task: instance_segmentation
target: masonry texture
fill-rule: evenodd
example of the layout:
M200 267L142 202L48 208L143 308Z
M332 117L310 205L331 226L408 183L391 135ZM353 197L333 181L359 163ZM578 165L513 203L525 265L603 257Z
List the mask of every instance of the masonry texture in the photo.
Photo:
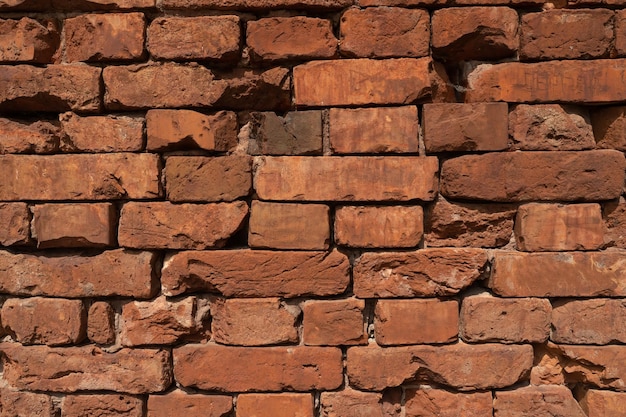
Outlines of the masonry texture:
M0 417L625 417L626 411L626 0L173 0L0 0Z

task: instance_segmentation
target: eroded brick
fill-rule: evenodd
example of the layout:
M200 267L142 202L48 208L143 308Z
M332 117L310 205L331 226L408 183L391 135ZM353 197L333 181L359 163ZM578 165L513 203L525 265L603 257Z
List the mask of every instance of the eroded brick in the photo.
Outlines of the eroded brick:
M233 403L231 396L219 395L191 394L177 389L164 395L150 395L148 399L147 408L147 417L170 417L179 413L183 410L186 417L223 417L227 415L232 411Z
M365 304L364 300L352 299L344 300L307 300L302 306L303 318L303 340L305 345L358 345L367 343L367 334L365 330L364 315Z
M114 343L116 338L115 313L113 309L109 303L101 301L97 301L91 305L88 312L87 333L88 338L93 342L99 344L110 344Z
M143 118L130 116L116 115L82 117L74 113L69 112L59 115L62 132L60 143L60 150L67 152L88 152L92 153L109 152L136 152L143 150L143 136L144 122Z
M290 112L284 116L280 116L272 112L256 112L251 115L251 130L248 147L248 152L253 155L310 155L322 153L322 112L315 110Z
M128 395L112 394L98 394L94 395L68 395L63 399L61 408L63 417L87 417L98 416L105 417L118 415L132 417L143 417L144 407L144 402L140 397Z
M23 392L4 388L0 390L0 415L3 417L24 416L47 417L56 417L57 415L53 401L51 396L45 394L39 393Z
M492 396L490 392L468 393L456 393L439 389L411 389L406 391L406 417L493 417L492 400Z
M59 128L55 122L46 120L36 120L38 121L0 118L0 154L19 154L24 153L47 154L56 152L59 148L59 144L61 133Z
M600 299L585 300L557 301L554 305L552 316L552 329L551 340L557 343L576 344L593 344L626 343L626 330L624 323L626 316L626 300Z
M5 246L10 246L18 244L27 244L30 240L30 214L27 203L15 202L17 203L0 203L0 222L3 226L0 230L0 245Z
M620 393L604 390L588 390L580 401L581 407L588 417L604 417L617 416L626 413L626 404L624 401L626 398L626 393Z
M56 22L49 20L41 22L27 17L24 17L18 20L0 20L0 62L18 62L51 63L59 45L59 34Z
M282 393L278 394L243 394L238 396L236 417L291 417L295 416L300 417L314 417L314 409L313 398L311 394L288 393Z
M540 385L542 386L531 386L509 391L499 391L494 393L494 399L493 403L495 416L500 417L511 417L523 415L549 415L561 417L586 417L586 415L580 407L568 387L561 386Z

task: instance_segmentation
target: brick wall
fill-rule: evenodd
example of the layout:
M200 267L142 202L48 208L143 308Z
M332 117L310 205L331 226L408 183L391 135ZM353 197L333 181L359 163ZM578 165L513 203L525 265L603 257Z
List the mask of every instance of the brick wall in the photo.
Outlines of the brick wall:
M0 416L5 417L617 417L626 415L626 203L623 197L626 141L626 8L624 0L451 0L0 0L0 335L1 341Z

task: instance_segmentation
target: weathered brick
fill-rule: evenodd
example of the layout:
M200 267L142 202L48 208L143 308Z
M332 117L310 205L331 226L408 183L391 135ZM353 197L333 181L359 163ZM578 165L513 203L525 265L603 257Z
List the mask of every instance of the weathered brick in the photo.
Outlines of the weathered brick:
M449 343L457 340L459 316L458 311L458 304L457 300L442 301L435 299L428 299L424 300L378 300L376 304L374 322L376 342L381 346L394 345L422 344L437 343Z
M97 394L95 395L68 395L63 399L61 408L63 417L91 417L95 416L102 417L115 416L144 417L144 401L139 397L129 395L111 394Z
M355 416L364 417L399 417L399 413L395 412L399 408L399 404L391 404L383 394L379 393L362 392L346 388L340 391L330 392L322 392L320 396L320 417L338 417L342 416L349 417ZM390 407L393 407L393 412L388 412Z
M618 56L622 56L626 55L626 10L615 10L615 19L614 23L615 31L615 41L614 46Z
M87 331L87 335L90 341L99 344L110 344L114 343L116 338L115 327L115 314L113 309L109 303L101 301L97 301L91 305L88 312Z
M292 391L329 390L338 388L343 382L343 370L341 349L331 347L307 347L303 346L291 347L228 347L216 345L197 345L190 344L173 349L175 380L183 386L207 390L235 392L265 391L272 392L287 390Z
M106 14L91 14L65 19L64 24L65 44L65 57L69 62L82 61L109 61L132 60L140 59L144 52L145 33L146 23L143 13L108 13Z
M111 246L115 244L115 230L117 214L114 205L110 203L94 203L90 204L39 204L32 207L33 216L32 231L33 238L37 241L37 248L66 247L100 247Z
M303 318L303 341L305 345L359 345L367 343L367 334L365 330L364 316L365 300L351 299L343 300L307 300L302 306Z
M626 107L622 106L614 106L610 107L605 107L592 111L591 116L591 120L593 127L593 131L598 147L605 148L616 149L622 151L626 151L626 114L625 116Z
M80 300L72 300L32 297L33 298L18 299L12 298L5 301L2 307L2 324L6 331L14 336L17 341L25 345L36 344L46 344L51 346L73 344L81 342L86 337L86 311L83 304Z
M558 417L587 417L573 396L571 391L568 387L562 386L540 385L542 386L531 386L508 391L496 391L494 395L493 408L494 406L494 416L499 417L513 417L523 415L531 415L535 416L544 415L548 415Z
M108 390L122 393L139 394L163 391L171 384L171 376L170 354L167 350L145 349L122 349L111 354L91 345L76 347L53 348L45 346L34 346L24 347L18 344L2 343L0 347L4 356L4 379L10 384L20 389L68 393L79 391L91 391Z
M537 345L535 352L535 359L533 367L530 374L530 385L565 385L565 379L563 373L563 369L558 356L552 349L546 347L552 343L548 342L547 344L541 345Z
M588 112L585 108L557 104L533 105L521 104L514 107L509 116L510 150L527 150L531 151L544 150L564 151L571 150L583 150L595 148L594 133L589 118Z
M540 6L544 4L544 0L455 0L451 2L447 0L358 0L359 5L363 7L368 6L429 6L434 5L446 7L451 5L466 6L474 6L487 5L491 6L506 5L531 6L535 5Z
M159 155L147 154L118 153L102 155L53 155L49 156L9 155L0 156L0 177L11 180L0 183L0 199L5 201L30 200L107 200L124 198L141 199L158 197L160 193L159 172Z
M626 328L624 324L626 317L626 300L598 299L585 300L557 301L554 305L552 316L552 329L551 340L557 343L576 344L593 344L626 343Z
M248 147L248 152L253 155L310 155L322 153L322 112L317 110L288 112L285 116L280 116L272 112L253 112L250 123L250 133Z
M240 229L248 213L248 206L243 200L231 203L193 204L174 204L167 202L130 202L125 204L121 210L118 234L119 246L135 248L202 249L224 246L229 238Z
M533 361L533 350L531 345L516 345L486 344L468 345L460 343L454 345L432 346L425 345L381 348L373 345L365 347L352 347L347 350L347 374L351 386L361 390L376 391L409 383L418 382L435 383L465 391L508 387L526 378Z
M56 22L49 20L41 22L27 17L23 17L19 20L6 20L0 19L0 62L20 62L43 63L51 63L59 44L59 34Z
M626 394L603 390L588 390L580 400L580 405L581 407L588 417L609 417L622 415L626 413Z
M219 152L231 150L237 145L237 118L234 112L221 111L211 115L207 115L189 110L149 110L146 115L147 135L147 149L159 151L184 149L188 148L193 149L197 148L206 150Z
M442 57L448 60L495 60L514 55L518 47L518 25L519 18L516 10L506 7L470 7L456 8L443 8L434 12L432 18L432 40L431 44L434 56Z
M355 295L360 298L445 296L456 294L482 277L487 265L487 256L485 251L478 249L424 249L412 252L365 253L355 263L353 273Z
M341 34L340 51L343 55L354 57L420 57L429 55L430 31L430 16L427 10L379 7L362 9L352 8L345 11L341 17L340 30Z
M406 391L406 417L493 417L492 400L492 396L490 392L467 393L456 393L439 389L421 388L423 389L410 389Z
M59 128L55 122L46 120L36 120L38 121L0 118L0 154L26 153L45 154L54 153L59 149L59 145L61 133Z
M320 250L328 249L330 242L329 207L325 205L315 204L298 204L261 202L254 200L251 205L248 240L249 246L253 248Z
M165 260L161 278L163 293L168 296L180 295L186 292L217 292L228 297L299 297L308 295L325 296L341 294L345 291L350 281L349 274L350 265L347 257L335 250L328 252L241 250L199 251L178 252Z
M144 122L143 118L138 117L115 115L82 117L74 113L69 112L59 115L62 132L60 143L60 150L67 152L88 152L92 153L107 152L136 152L143 150L143 138Z
M243 394L238 396L237 401L237 408L236 417L242 417L314 417L314 406L312 394L286 393L279 394Z
M603 213L603 217L606 229L605 239L608 246L614 246L620 248L626 248L626 202L622 196L618 201L608 203L604 206Z
M593 250L600 249L604 243L604 226L602 218L600 205L591 203L587 204L574 204L568 205L531 203L519 206L515 226L516 242L518 249L531 252L544 251Z
M300 16L292 17L271 17L248 21L247 26L246 42L249 47L252 58L258 60L284 60L326 58L333 57L336 53L338 41L333 34L331 21L323 19Z
M197 305L195 297L190 297L175 301L169 301L164 296L150 301L135 301L127 303L123 306L120 318L120 343L124 346L159 345L166 344L173 344L201 330L201 325L196 318Z
M515 205L499 204L481 204L450 202L439 196L434 205L427 211L426 233L425 240L429 247L444 247L448 246L461 247L500 247L508 244L513 233L513 220L516 213Z
M488 284L496 294L506 297L571 297L626 296L626 290L625 267L622 252L588 252L539 253L495 252L491 275Z
M614 37L613 23L614 15L613 11L604 9L571 10L555 9L540 12L523 14L521 18L520 56L521 60L541 60L591 58L597 58L608 57Z
M399 58L384 60L360 59L353 59L326 61L315 61L294 67L293 73L294 95L295 105L316 106L328 106L382 104L410 104L417 100L429 97L432 92L430 75L432 64L430 58Z
M416 153L418 149L418 125L417 108L413 106L404 106L400 107L390 107L351 109L342 109L336 108L330 109L329 116L330 128L329 132L330 146L333 152L338 154L367 153Z
M211 327L213 339L218 343L230 345L253 346L292 343L298 343L298 332L295 325L301 311L298 307L285 304L277 298L241 299L224 299L220 298L211 303Z
M4 0L0 5L0 9L17 10L39 11L62 10L70 11L83 10L108 10L123 9L146 8L155 8L155 0Z
M23 416L44 417L55 417L58 415L55 409L51 396L39 393L23 392L4 388L0 390L0 415L3 417Z
M338 208L335 213L334 234L335 242L339 245L343 245L351 247L376 248L415 247L420 243L423 235L423 210L421 206L343 206Z
M151 253L120 250L107 251L98 255L82 257L77 255L49 257L30 254L14 254L0 250L0 292L7 294L29 296L40 295L58 297L89 297L122 296L140 298L149 298L155 293L152 266L156 257Z
M150 395L148 399L147 408L147 417L170 417L180 414L183 409L185 417L221 417L229 415L233 407L231 396L217 395L210 395L190 394L180 390L175 390L164 395Z
M438 160L434 157L347 157L259 157L255 159L257 167L254 178L254 187L260 199L269 200L326 201L404 201L417 199L426 201L434 199L438 186ZM335 181L311 181L311 178L335 178Z
M153 57L160 59L187 60L212 60L227 61L234 60L239 57L241 30L238 16L222 16L174 17L159 17L153 20L148 29L148 39L147 46L148 50Z
M56 112L71 110L86 112L94 112L99 110L101 104L100 99L100 81L101 69L80 64L72 65L49 65L44 68L25 65L7 66L0 66L0 111L33 111Z
M600 60L580 60L554 61L535 63L524 63L512 62L496 64L479 64L467 77L467 90L464 101L471 102L495 101L518 102L575 102L589 104L622 101L626 93L626 85L623 81L626 68L626 60L622 59Z
M542 343L546 341L550 333L550 322L551 306L549 300L534 298L522 298L506 299L490 296L486 294L464 297L461 307L460 316L461 339L470 343L483 342L518 343Z
M504 103L434 103L424 105L423 112L424 143L427 152L433 153L440 152L485 151L505 150L508 146L508 105Z
M589 386L608 389L613 389L619 391L626 391L626 347L617 345L609 346L591 346L559 345L549 344L549 348L558 355L565 378L565 383L583 383Z
M441 193L447 198L470 199L505 202L536 200L591 201L615 199L623 192L625 161L623 153L611 150L600 150L583 152L531 152L489 153L481 155L467 155L443 161L441 176Z
M23 244L30 242L30 213L26 203L17 202L15 203L0 203L0 222L3 226L0 230L0 245L5 246L9 246Z
M197 156L172 156L167 158L165 169L166 192L168 200L175 202L214 201L232 201L248 195L252 186L251 159L246 156L207 157Z
M163 0L163 7L177 9L194 9L209 8L225 10L237 10L241 9L248 10L257 10L287 8L300 8L304 6L308 8L321 9L339 9L354 4L355 0Z

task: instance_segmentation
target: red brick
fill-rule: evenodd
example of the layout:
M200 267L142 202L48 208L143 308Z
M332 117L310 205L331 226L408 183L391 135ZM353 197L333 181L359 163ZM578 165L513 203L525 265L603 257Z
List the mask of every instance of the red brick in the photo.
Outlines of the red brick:
M591 113L591 119L593 126L593 131L598 147L605 148L616 149L622 151L626 151L626 119L625 115L626 107L622 106L617 106L613 107L606 107L595 110Z
M65 19L64 25L65 43L65 57L69 62L82 61L115 61L140 59L144 52L146 22L143 13L109 13L107 14L96 14L82 15L72 18Z
M123 306L120 318L120 343L124 346L156 345L173 344L200 331L201 325L196 318L197 303L194 297L185 298L180 300L170 301L163 296L149 301L135 301L127 303Z
M248 195L252 186L252 176L251 171L252 159L246 156L234 156L219 157L215 158L198 156L171 156L166 159L165 173L166 191L168 200L175 202L214 201L232 201Z
M626 413L626 394L603 390L588 390L584 395L580 401L581 407L588 417L607 417L623 415Z
M359 109L342 109L336 108L330 109L329 117L330 131L329 129L330 146L333 152L338 154L369 153L416 153L418 149L418 125L417 108L413 106L397 107L365 108Z
M339 245L353 247L374 248L415 247L420 243L423 233L423 210L421 206L343 206L336 209L335 216L334 232L335 242Z
M152 266L156 257L148 252L134 252L122 250L111 250L98 255L83 257L77 255L69 256L55 256L49 257L30 254L14 254L0 250L0 292L13 295L33 296L40 295L58 297L95 297L118 296L141 298L150 298L155 292Z
M51 10L64 10L68 11L85 10L108 10L123 9L146 8L155 8L155 0L62 0L11 0L0 3L0 9L17 10L30 10L47 12Z
M626 343L626 328L624 324L626 317L626 300L599 299L586 300L557 301L554 306L552 317L552 329L551 340L557 343L574 344L593 344Z
M544 0L455 0L451 2L447 0L358 0L359 5L363 7L368 6L427 6L434 5L446 7L451 5L466 6L471 6L488 5L492 6L503 5L510 5L531 6L536 5L540 6L544 4Z
M0 390L0 415L3 417L25 416L42 417L56 417L58 416L51 396L45 394L15 391L5 388Z
M446 8L435 11L432 17L432 45L433 55L442 57L448 60L496 60L514 55L518 47L518 15L515 10L507 7L465 7L461 8Z
M18 344L4 343L0 345L6 359L4 363L4 379L10 384L20 389L68 393L79 391L93 391L108 390L120 393L140 394L164 391L171 384L171 373L170 354L167 350L145 349L122 349L111 354L91 345L76 347L53 348L45 346L36 346L24 347Z
M75 64L73 65L49 65L44 68L25 65L7 66L0 66L0 110L58 112L70 110L85 112L94 112L99 110L101 104L100 99L100 81L101 69L84 65Z
M569 384L578 383L586 384L588 386L609 389L613 389L619 391L626 391L626 346L593 346L559 345L549 344L550 349L558 355L565 378L565 382Z
M590 10L571 10L556 9L539 12L523 14L521 20L520 59L527 60L582 59L608 57L614 37L613 23L614 15L613 11L600 9Z
M522 343L542 343L546 341L550 333L550 320L551 306L548 299L525 298L505 299L482 294L465 297L462 303L460 315L461 329L461 336L464 341L472 343L481 342Z
M168 296L180 295L186 292L217 292L228 297L285 297L290 298L310 295L321 296L338 295L345 291L350 281L349 274L350 264L347 257L335 250L327 252L283 251L243 250L206 251L202 252L195 251L180 252L167 258L164 262L161 279L163 293Z
M608 150L582 152L529 152L489 153L481 155L466 155L444 161L441 170L441 193L447 198L483 200L501 202L515 202L533 200L592 201L618 198L623 189L625 164L624 155L620 152Z
M622 196L618 201L607 203L604 207L603 214L606 230L605 238L608 246L614 246L620 248L626 248L626 202Z
M322 155L322 112L318 110L309 110L307 111L294 111L282 116L272 112L252 112L250 123L250 133L248 137L248 153L255 155Z
M412 252L364 253L355 263L353 273L355 295L360 298L395 297L414 297L455 295L483 276L487 263L487 256L485 251L478 249L425 249Z
M394 404L390 404L389 398L385 398L384 394L357 391L347 388L342 389L344 390L332 392L322 392L320 398L320 406L321 408L320 417L399 417L400 406L398 403Z
M110 344L114 343L116 338L115 327L115 314L113 309L109 303L100 301L97 301L92 304L89 309L88 314L87 335L90 341L99 344Z
M248 243L250 247L257 248L320 250L328 249L330 241L329 210L328 206L316 204L297 204L261 202L256 200L252 201L249 226Z
M419 99L428 98L432 92L430 75L432 64L430 58L400 58L385 60L360 59L325 61L315 61L294 67L293 73L294 95L296 105L313 106L328 106L382 104L410 104Z
M116 219L117 215L115 207L110 203L93 203L91 204L48 204L36 205L32 208L33 216L32 232L39 248L64 247L98 247L111 246L115 244L114 229L116 225Z
M459 309L457 300L443 301L436 299L427 299L425 300L378 300L376 304L374 324L376 340L380 346L396 345L446 343L456 341L458 334Z
M496 64L480 64L467 77L467 91L464 101L471 102L494 101L519 102L576 102L588 104L621 101L626 94L626 84L622 82L626 69L626 60L621 59L599 60L580 60L554 61L535 63L524 63L512 62Z
M278 394L243 394L238 396L236 417L314 417L314 406L312 394L283 393Z
M381 348L373 345L366 347L352 347L347 350L347 375L352 387L363 390L374 391L416 382L435 383L454 388L461 391L468 391L508 387L526 378L533 362L533 350L531 345L516 345L486 344L468 345L461 343L453 345L433 346L424 345Z
M150 395L148 399L147 408L147 417L171 417L176 415L182 413L187 417L222 417L228 415L232 410L233 406L231 397L222 395L212 395L190 394L180 390L176 390L163 395Z
M63 417L88 417L99 416L103 417L114 416L143 417L144 407L144 401L139 397L127 395L113 394L98 394L96 395L69 395L64 398L61 407Z
M492 396L490 392L467 393L456 393L439 389L411 389L406 391L406 417L493 417L492 400Z
M24 17L19 20L6 20L0 19L0 62L20 62L43 63L51 63L59 44L59 35L57 26L55 21L49 20L40 22L27 17Z
M623 265L623 252L588 252L539 253L495 252L491 276L488 283L496 294L506 297L575 297L626 296L626 265Z
M221 111L211 115L207 115L189 110L149 110L146 115L147 133L147 149L159 151L185 149L185 148L194 149L198 148L210 151L229 151L237 145L237 118L234 112Z
M622 56L626 55L626 11L622 10L615 10L615 22L614 20L615 27L615 42L614 46L618 56Z
M338 388L343 382L343 370L341 349L329 347L306 347L302 346L292 347L228 347L216 345L197 345L189 344L174 349L174 374L177 382L182 386L208 390L234 392L266 391L273 392L286 390L293 391L330 390Z
M120 246L133 248L204 249L224 246L229 238L240 229L248 213L248 205L242 201L230 203L194 204L172 204L168 202L129 202L124 205L121 211L119 224L118 239Z
M340 9L353 4L355 0L163 0L163 7L177 9L197 9L206 8L226 10L239 10L237 9L252 10L276 9L285 8L300 8L305 5L307 8L328 9Z
M143 118L115 115L82 117L70 112L59 115L62 133L60 144L60 150L67 152L88 152L92 153L107 152L137 152L143 149L143 138L144 122Z
M15 340L25 345L36 344L46 344L52 346L80 343L86 337L86 321L87 317L85 308L80 300L70 300L33 297L22 299L16 299L12 298L5 301L2 307L2 325L8 333L14 336Z
M509 391L498 391L494 393L495 397L493 403L495 416L500 417L516 417L521 415L565 417L587 417L574 398L570 389L564 386L555 386L543 385L541 386L531 386Z
M515 226L516 242L518 249L525 251L557 251L580 250L598 250L604 245L604 226L601 214L600 204L574 204L568 205L531 203L519 206Z
M351 299L343 300L307 300L303 305L303 340L305 345L357 345L366 344L368 336L365 330L364 314L365 304L364 300Z
M431 200L435 197L438 186L438 160L434 157L359 157L348 156L344 157L260 157L255 160L257 166L254 179L254 187L260 199L271 200L323 201L384 201ZM312 178L335 178L335 181L311 181Z
M510 240L513 233L513 220L516 213L515 205L499 204L481 204L450 202L439 196L435 203L429 210L427 214L426 233L425 239L429 247L444 247L448 246L461 247L500 247L506 245Z
M257 299L218 299L211 303L211 326L213 338L217 343L230 345L253 346L292 343L297 343L299 339L296 322L300 314L300 309L295 306L291 306L281 302L279 298L262 298Z
M331 21L323 19L297 16L293 17L274 17L248 21L247 28L246 42L249 47L252 58L256 60L284 60L326 58L333 57L336 53L338 41L333 34Z
M3 226L0 230L0 245L5 246L24 244L30 242L30 213L26 203L0 203L0 222Z
M571 150L582 150L591 149L596 146L588 112L585 108L558 104L532 105L521 104L514 107L509 116L509 133L511 140L510 149L535 151L540 150L566 151Z
M430 16L427 10L379 7L362 9L352 8L345 11L341 17L340 29L341 33L340 52L345 55L353 57L420 57L429 55L430 31Z
M46 154L58 152L61 133L59 128L54 121L40 120L35 121L0 118L0 154L25 153Z
M237 59L239 55L240 35L239 16L201 16L199 17L159 17L153 20L148 29L148 41L147 46L148 50L153 57L160 59L187 60L216 60L225 61Z

